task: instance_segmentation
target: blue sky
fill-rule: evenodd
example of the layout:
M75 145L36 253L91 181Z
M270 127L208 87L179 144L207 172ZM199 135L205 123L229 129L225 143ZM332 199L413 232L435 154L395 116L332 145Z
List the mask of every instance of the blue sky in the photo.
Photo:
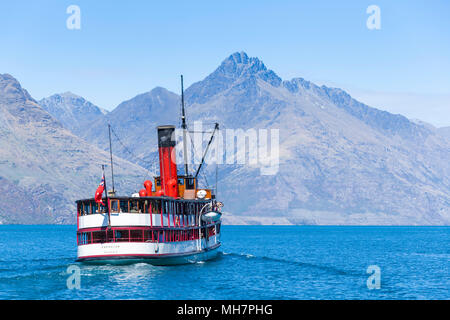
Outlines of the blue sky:
M184 73L186 86L207 76L230 54L237 51L244 51L251 56L257 56L283 79L301 77L319 84L341 87L369 105L382 109L427 121L437 126L450 126L450 1L444 1L266 1L262 0L192 1L113 1L55 0L27 1L17 0L0 2L0 73L11 73L37 100L57 92L71 91L84 97L101 107L111 110L121 102L156 86L162 86L179 93L179 75ZM81 8L81 30L70 30L66 28L67 7L74 4ZM370 30L366 27L367 7L373 4L381 9L381 30Z

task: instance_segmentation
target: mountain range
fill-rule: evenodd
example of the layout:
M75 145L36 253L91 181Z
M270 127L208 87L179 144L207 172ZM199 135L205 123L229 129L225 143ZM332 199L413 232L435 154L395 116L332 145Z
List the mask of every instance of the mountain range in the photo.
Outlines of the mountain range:
M67 129L34 100L15 78L8 74L0 74L0 202L0 224L19 223L23 224L50 223L68 224L76 221L75 199L93 197L96 187L100 183L102 175L101 164L109 164L109 154L75 135ZM130 192L135 191L147 175L147 171L141 167L117 157L114 170L117 174L117 188Z
M194 121L202 120L206 124L218 121L223 129L278 129L280 137L279 172L274 175L262 175L259 167L235 164L219 166L219 198L225 202L226 222L236 224L328 224L397 225L448 225L450 221L450 141L448 128L435 128L426 124L368 106L354 99L342 89L319 86L302 78L284 80L257 58L248 57L244 52L237 52L225 59L217 69L204 79L191 85L185 92L188 125L192 129ZM39 205L49 207L43 217L60 216L64 218L53 217L55 223L68 223L70 214L55 213L55 208L49 205L55 192L63 186L73 168L82 168L83 175L77 175L78 180L95 189L98 178L96 166L85 167L92 163L107 163L108 138L107 123L113 128L113 152L123 171L115 180L122 184L123 191L131 190L140 183L138 177L156 171L156 141L155 126L162 124L179 124L180 108L180 96L163 88L156 88L122 103L110 112L106 112L81 98L69 93L54 96L35 102L13 77L3 75L4 81L19 87L14 94L7 88L0 91L0 131L4 161L0 162L0 176L5 180L3 184L12 190L4 199L11 199L24 193L21 187L46 189L46 196L36 199L29 212ZM58 148L51 163L55 164L54 158L69 161L50 182L49 172L23 170L26 165L38 166L43 164L39 150L55 143ZM24 147L20 155L12 152L17 144L29 138L33 136L37 150ZM12 206L0 211L1 221L13 221L17 213ZM34 119L34 126L27 131L27 124L21 122L10 108ZM85 190L68 188L67 192L57 199L61 207L68 194L80 196ZM5 127L27 136L18 141L2 133ZM214 166L206 166L204 174L210 181L214 174ZM13 123L3 114L14 117ZM45 179L36 183L42 174ZM75 157L74 148L80 152Z

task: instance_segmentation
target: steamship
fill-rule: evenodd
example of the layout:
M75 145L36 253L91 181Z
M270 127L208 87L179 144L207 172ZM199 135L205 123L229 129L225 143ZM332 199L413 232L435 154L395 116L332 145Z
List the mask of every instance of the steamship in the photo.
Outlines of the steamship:
M168 265L198 262L214 258L219 254L221 227L221 202L217 201L214 189L199 188L197 177L203 162L199 166L195 175L189 174L186 156L186 139L187 129L184 111L184 98L182 85L182 123L185 157L185 174L178 174L175 153L175 126L161 126L157 127L160 175L152 181L147 180L143 183L144 187L139 193L128 196L116 196L114 188L103 197L103 188L106 189L104 176L95 197L76 201L77 207L77 261L87 262L116 263L143 261L156 265ZM217 123L215 129L211 136L210 144L218 127ZM113 164L111 152L111 169Z

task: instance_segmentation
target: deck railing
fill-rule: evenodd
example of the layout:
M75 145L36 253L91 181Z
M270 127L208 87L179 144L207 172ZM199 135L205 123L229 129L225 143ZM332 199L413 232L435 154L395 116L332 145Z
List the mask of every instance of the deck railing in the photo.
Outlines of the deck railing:
M202 206L209 202L208 200L189 200L165 198L160 198L146 197L144 198L110 198L109 201L111 213L166 213L182 215L185 214L194 214L200 212ZM107 207L101 204L96 203L93 199L83 200L77 201L77 212L79 216L94 214L100 214L107 213ZM102 201L106 204L106 198Z

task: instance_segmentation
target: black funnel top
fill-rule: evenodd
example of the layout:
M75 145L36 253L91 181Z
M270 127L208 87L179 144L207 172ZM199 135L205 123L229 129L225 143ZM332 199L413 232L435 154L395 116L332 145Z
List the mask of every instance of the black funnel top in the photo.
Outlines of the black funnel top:
M175 147L176 143L175 138L175 126L169 125L165 125L167 126L161 126L157 127L158 133L158 147Z

